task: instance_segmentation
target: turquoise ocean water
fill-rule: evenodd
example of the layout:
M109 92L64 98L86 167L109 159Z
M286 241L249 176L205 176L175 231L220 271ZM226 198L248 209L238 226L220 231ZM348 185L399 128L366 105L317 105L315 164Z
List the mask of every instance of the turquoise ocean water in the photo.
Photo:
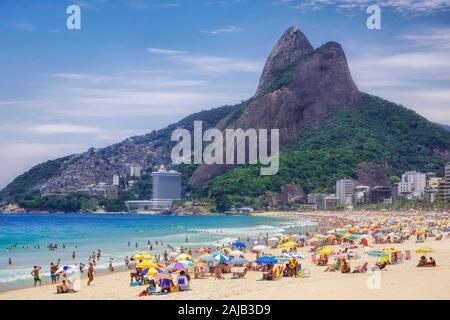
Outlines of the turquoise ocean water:
M102 252L102 257L95 268L99 271L106 269L111 258L115 267L121 269L125 255L131 256L136 252L149 250L148 240L153 244L152 254L160 254L168 249L167 244L179 247L217 246L228 243L239 237L245 242L250 237L249 247L258 236L273 235L280 232L304 232L313 229L309 221L282 218L239 216L157 216L143 215L51 214L0 214L0 291L32 286L31 270L34 265L42 265L44 283L48 283L49 269L50 262L60 259L63 264L87 263L89 256L99 248ZM52 252L46 248L49 243L58 243L58 249ZM13 262L13 266L8 266L9 256ZM76 259L72 259L72 251L76 251ZM187 235L190 242L185 242ZM134 243L138 243L137 249ZM62 243L66 248L62 249ZM159 245L154 244L158 241Z

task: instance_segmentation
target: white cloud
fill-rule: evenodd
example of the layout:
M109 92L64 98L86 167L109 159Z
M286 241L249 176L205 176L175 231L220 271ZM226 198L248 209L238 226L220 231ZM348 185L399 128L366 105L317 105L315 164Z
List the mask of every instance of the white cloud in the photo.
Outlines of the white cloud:
M214 35L224 33L238 33L242 31L242 29L236 26L230 26L226 27L210 31L204 31L204 33L210 34Z
M375 2L383 8L395 11L405 15L424 14L432 14L441 11L448 11L450 8L450 0L387 0ZM374 4L374 0L305 0L301 1L297 0L276 0L271 3L277 5L284 5L288 7L303 10L317 10L331 6L341 10L354 10L352 9L365 10L370 5Z
M446 27L447 28L430 28L425 30L421 32L411 33L401 35L397 38L412 42L413 46L420 47L425 47L443 50L446 50L450 49L450 28Z
M259 61L255 61L225 57L217 56L192 54L188 52L183 51L153 48L146 49L151 53L162 54L172 61L179 64L192 67L196 70L211 73L221 73L233 71L238 72L245 72L260 73L263 67L263 63Z

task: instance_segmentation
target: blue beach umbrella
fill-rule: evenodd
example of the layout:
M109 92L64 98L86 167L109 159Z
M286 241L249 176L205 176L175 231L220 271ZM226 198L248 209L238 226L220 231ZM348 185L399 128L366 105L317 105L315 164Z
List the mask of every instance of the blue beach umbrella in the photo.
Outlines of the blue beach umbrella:
M305 235L301 235L296 238L299 240L306 240L307 238L307 236Z
M228 262L229 260L230 259L226 256L221 254L214 256L214 260L218 262Z
M246 244L242 242L236 242L232 244L232 246L240 248L245 248L246 246Z
M275 264L279 261L274 257L268 256L265 256L258 258L256 261L257 264Z
M374 237L378 237L383 236L383 233L378 232L378 233L373 234Z

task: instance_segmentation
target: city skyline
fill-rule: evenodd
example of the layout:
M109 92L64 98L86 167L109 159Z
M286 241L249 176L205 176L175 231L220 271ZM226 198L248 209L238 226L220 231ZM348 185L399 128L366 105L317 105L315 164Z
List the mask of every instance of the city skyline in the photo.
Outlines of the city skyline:
M0 189L37 163L86 150L90 147L102 147L134 135L143 134L163 127L197 111L236 103L253 95L265 60L279 34L292 25L300 27L316 48L331 39L341 43L346 51L353 77L360 90L400 103L435 122L450 124L450 115L444 111L450 101L448 50L450 46L449 1L433 1L429 2L403 1L399 5L391 4L382 7L382 30L368 30L365 23L368 16L365 10L370 1L346 1L347 7L336 1L201 1L195 2L86 0L82 2L70 1L18 4L12 0L2 2L0 33L5 49L1 52L0 67L4 76L0 81L0 113L0 166L9 169L0 171ZM82 30L66 30L66 7L71 4L79 4L82 11Z

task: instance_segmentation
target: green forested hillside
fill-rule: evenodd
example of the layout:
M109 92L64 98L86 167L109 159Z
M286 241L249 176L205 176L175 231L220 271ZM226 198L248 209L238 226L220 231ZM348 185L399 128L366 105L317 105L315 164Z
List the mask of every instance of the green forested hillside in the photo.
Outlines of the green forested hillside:
M295 145L282 151L280 157L280 169L277 176L259 176L259 167L253 166L239 167L206 183L196 191L198 196L215 200L220 209L231 204L261 206L264 200L265 191L279 192L282 186L291 183L299 184L306 193L314 191L334 191L336 180L346 177L355 177L355 172L359 164L366 161L380 164L387 176L394 180L406 170L430 171L442 174L444 164L449 160L450 142L450 134L440 126L429 121L410 110L380 98L364 94L365 107L359 109L347 108L333 115L326 123L311 131Z

